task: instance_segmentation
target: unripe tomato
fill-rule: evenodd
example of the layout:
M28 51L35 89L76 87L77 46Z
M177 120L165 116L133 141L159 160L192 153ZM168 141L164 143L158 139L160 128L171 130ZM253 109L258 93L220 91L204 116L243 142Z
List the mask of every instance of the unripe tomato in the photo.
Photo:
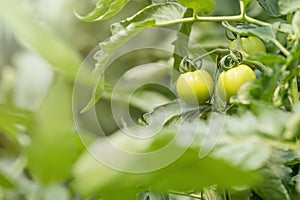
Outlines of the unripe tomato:
M248 55L261 52L264 53L266 52L266 49L264 44L259 38L252 36L248 37L244 37L240 38L240 43L238 48L238 45L237 40L233 40L229 45L230 48L239 50L242 52L243 56L248 56Z
M209 73L207 71L201 70L195 70L197 71L189 72L180 75L177 81L176 88L178 96L186 103L190 105L196 105L201 104L207 101L210 97L213 91L213 80Z
M251 68L246 65L242 64L234 68L232 68L227 71L223 71L220 75L218 81L217 88L218 86L218 93L222 99L228 102L231 96L232 96L236 95L240 87L247 82L251 80L256 79L256 76L254 72Z

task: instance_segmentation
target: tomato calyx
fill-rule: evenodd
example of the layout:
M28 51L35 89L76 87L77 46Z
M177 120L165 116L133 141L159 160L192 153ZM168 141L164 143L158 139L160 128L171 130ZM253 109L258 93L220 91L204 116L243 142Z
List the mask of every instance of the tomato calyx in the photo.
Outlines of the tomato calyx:
M243 58L242 53L236 50L232 49L230 49L229 54L226 55L220 58L219 59L217 63L219 68L220 68L226 71L232 68L236 67L242 63L243 62Z
M185 56L182 60L179 66L179 72L182 74L188 72L190 72L201 69L202 65L202 60L194 60L190 58L187 56Z

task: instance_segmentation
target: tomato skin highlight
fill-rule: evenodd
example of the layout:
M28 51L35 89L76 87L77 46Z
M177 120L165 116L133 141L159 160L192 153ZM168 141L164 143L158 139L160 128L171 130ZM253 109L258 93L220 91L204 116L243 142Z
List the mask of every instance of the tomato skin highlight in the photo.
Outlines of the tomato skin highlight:
M264 43L257 37L252 36L248 37L244 37L240 38L240 43L238 47L237 40L237 39L232 41L229 45L230 48L235 49L236 49L242 52L243 56L247 57L247 56L252 54L261 52L262 53L266 53L266 49Z
M229 69L228 71L224 71L220 74L217 85L218 91L219 96L225 101L229 102L230 97L236 95L241 86L247 82L256 79L256 77L255 72L248 66L243 64L233 68Z
M191 72L187 72L183 74L180 75L177 81L176 86L176 90L179 97L186 103L190 105L196 106L197 105L202 104L207 101L210 97L213 91L214 83L213 85L213 80L209 73L207 71L203 70L198 70Z

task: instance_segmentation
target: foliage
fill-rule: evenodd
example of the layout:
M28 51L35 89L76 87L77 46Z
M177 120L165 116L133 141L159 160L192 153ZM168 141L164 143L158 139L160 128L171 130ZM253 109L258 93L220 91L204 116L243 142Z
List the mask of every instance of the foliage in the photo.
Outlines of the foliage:
M39 3L18 0L0 1L0 33L3 26L13 39L11 43L5 41L0 49L0 199L161 199L196 199L215 200L242 199L291 200L300 198L300 147L299 62L300 52L299 37L300 23L300 0L241 0L237 1L207 0L152 0L140 2L133 0L99 0L93 5L89 4L89 13L82 17L72 3L71 9L64 8L58 16L58 24L65 32L61 32L41 16L34 14L33 7ZM214 88L200 105L187 105L176 91L175 85L180 74L201 69L207 71L214 81ZM217 83L221 74L242 65L249 66L257 78L247 82L242 76L237 90L227 100L218 95ZM19 59L23 52L41 60L37 67L51 69L49 73L39 74L45 82L51 79L49 88L28 78L24 80L18 70L26 59ZM94 39L105 30L105 23L110 26L111 36L100 43L90 56L73 41L82 41L96 45ZM68 28L81 27L83 32L94 33L86 22L94 22L89 26L99 29L92 38L75 36L71 39ZM25 108L17 102L27 101L34 103L36 95L44 100L37 107ZM247 54L242 41L259 38L259 47L251 42L247 43L251 50ZM239 8L239 13L227 14L226 5L232 8ZM19 86L31 83L36 86L18 90ZM161 47L170 42L173 46L164 52ZM235 81L228 79L226 84L235 86ZM4 54L11 49L11 55ZM256 52L256 47L264 50ZM72 1L65 0L66 5ZM47 91L44 97L42 91Z

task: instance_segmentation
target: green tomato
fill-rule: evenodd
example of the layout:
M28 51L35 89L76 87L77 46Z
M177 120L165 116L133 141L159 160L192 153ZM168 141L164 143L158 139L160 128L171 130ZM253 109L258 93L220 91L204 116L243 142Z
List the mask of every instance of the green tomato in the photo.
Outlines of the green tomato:
M257 78L254 72L251 68L246 65L242 64L234 68L229 69L228 71L224 71L220 74L217 85L218 89L218 93L220 97L224 100L228 102L231 96L232 96L236 95L241 86L247 82Z
M237 40L233 40L229 45L230 48L239 50L242 52L243 56L247 57L248 55L261 52L264 53L266 52L266 49L264 44L259 38L252 36L248 37L244 37L240 38L240 42L239 47Z
M207 101L210 97L213 91L213 80L209 73L207 71L203 70L195 70L197 71L189 72L180 75L177 81L176 88L178 96L186 103L190 105L196 105L201 104Z

